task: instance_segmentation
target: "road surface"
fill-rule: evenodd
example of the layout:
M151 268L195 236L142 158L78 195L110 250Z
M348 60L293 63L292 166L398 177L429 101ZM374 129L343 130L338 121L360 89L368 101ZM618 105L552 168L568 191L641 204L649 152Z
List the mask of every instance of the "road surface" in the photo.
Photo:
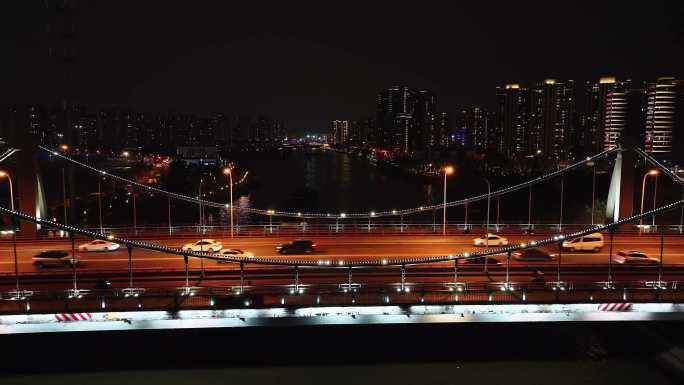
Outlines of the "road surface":
M473 234L443 237L439 236L340 236L315 238L318 246L313 254L280 256L275 249L275 245L292 240L292 238L237 238L232 240L224 237L215 238L223 243L225 247L236 248L248 251L259 257L280 258L291 260L303 259L310 260L329 260L333 266L337 261L380 260L391 257L414 257L452 254L485 249L472 245ZM78 271L128 271L128 253L124 247L116 251L108 252L77 252L81 262L78 267ZM32 257L41 251L54 249L70 251L71 243L67 240L24 240L17 243L18 266L20 273L29 273L39 271L33 264ZM184 268L182 256L172 255L140 249L134 249L132 266L134 270L157 270L180 269ZM613 252L620 250L640 250L656 258L660 257L660 236L617 235L614 239ZM563 252L561 262L565 265L588 265L608 263L609 242L606 236L606 246L599 252ZM665 245L663 256L663 264L684 264L684 237L677 235L665 236ZM12 243L4 240L0 245L0 274L14 273L14 266ZM190 258L190 269L200 268L203 263L205 269L213 270L234 269L236 264L221 264L211 260L202 261ZM178 240L166 239L145 239L146 241L179 248L191 239ZM510 243L529 242L534 236L510 236ZM558 253L558 247L542 247L551 253ZM43 271L70 270L57 268L44 268ZM88 239L77 239L77 244L85 243ZM511 266L525 264L512 260ZM505 261L505 255L496 258ZM557 262L547 262L553 266Z

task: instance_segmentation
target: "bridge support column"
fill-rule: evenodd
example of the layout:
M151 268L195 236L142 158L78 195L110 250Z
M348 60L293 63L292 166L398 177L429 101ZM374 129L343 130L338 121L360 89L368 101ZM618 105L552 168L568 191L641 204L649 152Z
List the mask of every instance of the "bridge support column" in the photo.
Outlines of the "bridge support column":
M298 294L299 292L299 271L298 266L296 266L294 267L295 273L294 290L294 294Z
M401 276L400 291L405 293L406 289L405 281L406 277L406 269L405 265L402 265L401 268Z
M75 234L72 232L70 232L71 246L72 255L71 257L71 261L73 273L73 288L75 296L78 292L77 281L77 271L76 267L77 263L76 257Z
M634 141L630 138L623 138L620 143L620 151L618 151L613 169L607 203L606 214L606 222L614 222L629 217L633 214L634 198L635 167L636 163L636 154L633 150L634 146Z
M240 286L239 290L241 294L244 290L244 262L241 261L240 264Z
M11 127L8 143L19 150L7 161L11 162L11 172L16 182L16 189L19 211L42 218L46 218L47 214L44 191L42 185L42 179L36 150L37 142L37 138L24 127ZM30 238L37 238L41 226L25 221L20 221L19 226L22 236Z
M127 245L128 257L129 277L129 287L133 289L133 280L132 261L132 251L133 249L131 245Z
M453 274L454 290L458 280L458 259L454 259L454 276Z
M609 234L610 243L609 243L608 264L608 279L607 283L609 287L612 287L612 281L613 283L612 274L612 256L614 237L614 228L611 228Z
M167 201L168 205L167 210L168 222L169 236L173 235L172 234L172 226L171 207L171 198L169 195Z
M188 266L189 262L187 254L182 257L184 258L185 274L185 294L187 294L190 292L189 285L189 270Z

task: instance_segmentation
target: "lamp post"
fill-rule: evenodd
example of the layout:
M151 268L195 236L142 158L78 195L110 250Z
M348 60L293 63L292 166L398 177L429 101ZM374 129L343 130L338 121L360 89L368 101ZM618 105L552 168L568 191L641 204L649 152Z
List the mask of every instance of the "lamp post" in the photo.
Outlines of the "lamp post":
M497 231L498 233L500 226L500 199L501 195L497 195L497 205L496 218L496 222L495 231Z
M65 169L63 166L61 170L62 176L62 182L63 204L63 224L68 225L67 207L66 184ZM61 144L60 148L66 156L66 154L69 148L67 144Z
M171 209L171 195L167 196L167 216L169 231L169 235L173 234L172 233L172 228Z
M133 213L133 219L134 233L137 237L138 232L137 225L137 207L136 194L134 190L132 188Z
M529 186L528 201L528 224L527 228L529 233L533 232L532 231L531 217L532 211L532 185Z
M204 233L203 230L203 213L202 208L203 210L202 203L202 187L203 179L200 179L198 190L199 210L199 215L198 232Z
M98 213L100 229L100 234L104 234L103 226L102 211L102 200L101 183L101 179L98 175Z
M273 231L272 222L272 218L275 212L274 210L270 209L266 211L269 217L269 228L271 234Z
M644 202L645 188L646 178L649 176L656 176L660 173L659 172L658 170L651 170L646 173L645 173L643 178L642 179L641 205L640 209L640 213L643 214L644 206ZM639 224L640 232L643 230L643 217L642 217ZM654 203L655 201L655 195L654 197Z
M443 192L443 236L446 236L447 214L447 205L446 207L447 199L447 176L453 174L454 170L453 166L447 166L443 168L444 177Z
M587 163L587 165L592 167L592 191L591 212L591 224L594 225L595 221L595 202L596 180L596 163L593 161L591 161Z
M488 188L487 197L487 210L485 238L485 248L488 249L489 245L489 229L490 209L491 187L491 185L489 181L485 176L483 179L487 184L487 190ZM488 257L485 257L484 271L487 272L488 270Z
M16 244L16 229L14 224L14 220L11 221L12 225L13 248L14 264L15 276L16 290L18 296L19 294L19 281L18 264ZM15 211L13 191L13 184L11 176L8 172L4 171L0 171L0 178L7 178L9 184L10 200L10 207L12 211Z
M656 206L657 190L658 177L658 173L656 173L654 177L654 190L653 201L653 205L652 209L654 209L658 206ZM655 226L655 220L656 216L654 214L652 217L652 226L656 227Z
M223 174L228 176L229 182L229 200L230 222L230 237L233 238L234 236L234 232L233 227L234 223L233 218L233 185L232 172L230 167L226 167L223 171Z
M565 174L561 175L561 181L560 202L560 206L559 221L559 225L558 230L559 228L559 233L562 232L563 215L564 195L564 175Z

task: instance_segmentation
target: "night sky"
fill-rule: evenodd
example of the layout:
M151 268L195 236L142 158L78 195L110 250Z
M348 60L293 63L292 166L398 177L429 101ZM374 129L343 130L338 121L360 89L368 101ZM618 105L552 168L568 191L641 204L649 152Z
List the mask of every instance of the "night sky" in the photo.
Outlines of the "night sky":
M60 84L65 75L47 54L51 43L45 27L52 17L40 1L2 2L0 103L54 103L68 93L73 101L94 107L118 105L145 111L263 113L282 120L290 132L325 131L331 119L353 119L373 114L377 91L393 84L432 89L437 95L438 110L451 111L471 104L493 105L495 85L511 82L529 84L551 77L582 82L609 75L636 80L651 80L659 76L683 77L684 1L594 1L583 2L519 1L494 2L486 1L442 7L443 2L388 2L378 5L337 2L262 4L250 8L234 6L234 1L199 2L139 1L80 1L77 19L79 32L73 45L77 55L71 68L72 84L67 91Z

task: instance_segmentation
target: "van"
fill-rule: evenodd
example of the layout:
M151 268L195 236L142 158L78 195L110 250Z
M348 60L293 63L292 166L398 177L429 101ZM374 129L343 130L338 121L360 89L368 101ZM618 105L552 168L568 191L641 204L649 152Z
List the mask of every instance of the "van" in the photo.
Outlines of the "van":
M562 244L563 249L571 251L579 251L584 250L598 252L603 248L604 244L604 239L602 233L595 233L591 234L585 235L584 236L565 241Z

